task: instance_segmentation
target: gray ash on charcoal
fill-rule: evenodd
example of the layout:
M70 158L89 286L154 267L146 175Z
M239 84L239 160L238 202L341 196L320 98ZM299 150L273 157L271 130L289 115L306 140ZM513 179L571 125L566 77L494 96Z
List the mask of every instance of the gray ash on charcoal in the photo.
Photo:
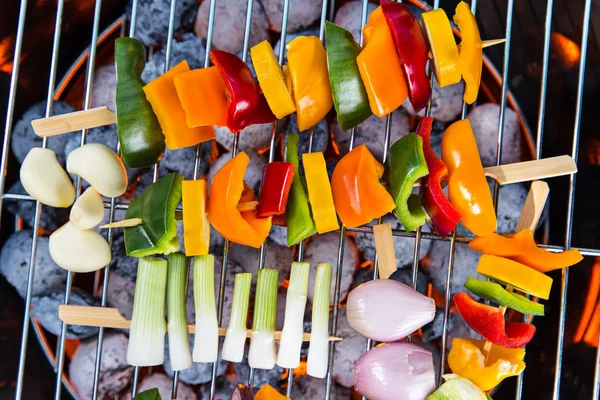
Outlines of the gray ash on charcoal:
M162 399L168 399L172 398L172 393L173 379L170 377L162 373L153 373L143 378L139 384L138 389L138 393L157 388ZM178 385L177 400L197 400L198 398L191 387L181 382ZM131 393L130 391L124 396L124 400L131 400Z
M311 28L300 32L290 33L286 34L286 46L293 40L298 37L303 36L314 36L319 37L319 27L314 27L316 28ZM279 56L280 38L273 47L273 49L277 57ZM284 51L284 63L287 62L287 51Z
M496 165L496 156L500 106L493 103L487 103L476 107L469 112L468 117L474 132L481 160L484 167ZM504 124L501 165L523 161L525 158L525 147L521 133L517 114L510 108L506 107Z
M364 143L376 159L381 162L383 158L386 130L386 118L382 118L372 115L357 127L355 138L355 147ZM402 137L410 133L409 119L405 112L399 109L392 113L392 121L390 141L390 146ZM350 132L344 132L336 119L332 126L333 137L340 153L344 155L348 153L351 136Z
M256 151L263 150L269 147L272 133L272 123L267 123L265 124L256 124L248 127L239 133L239 150L244 151ZM214 127L215 139L220 145L229 150L231 150L233 146L234 134L225 126L223 127Z
M21 230L11 234L0 251L0 272L6 279L17 291L21 297L25 298L27 289L27 283L32 242L32 231L28 230ZM37 248L34 278L32 293L33 296L40 296L64 284L67 274L67 272L54 263L49 252L49 241L48 237L39 237Z
M337 328L337 335L345 340L336 343L334 357L333 377L337 383L345 387L350 388L354 385L354 379L353 370L354 364L365 351L367 339L354 331L348 324L346 313L346 307L341 307L339 310Z
M233 377L228 375L226 376L221 376L216 379L215 386L214 399L229 399L238 384L237 380ZM200 400L210 400L210 384L206 384L201 386L200 393Z
M336 231L320 235L314 240L308 242L305 248L304 261L310 263L311 267L308 290L308 300L312 302L314 291L314 286L315 272L319 263L327 263L332 265L334 278L337 268L337 257L340 233ZM340 291L340 301L344 300L351 287L353 276L358 264L358 255L357 248L353 240L347 237L345 241L344 254ZM335 284L331 284L331 291L330 304L334 304Z
M394 236L393 240L397 264L397 268L403 268L412 265L414 252L415 238L409 237ZM354 232L354 236L358 249L363 254L363 258L369 260L374 261L376 251L373 233ZM397 218L388 213L383 219L383 223L390 223L393 229L404 229ZM420 258L422 259L432 246L431 240L421 239ZM422 231L429 232L429 227L425 224Z
M111 307L118 308L119 312L127 319L130 320L132 316L135 288L135 282L124 278L117 273L110 271L109 282L107 297L107 304Z
M209 383L211 379L212 373L213 363L202 363L194 362L190 368L179 371L179 379L184 383L192 385ZM169 353L168 338L165 341L165 353L163 366L167 375L172 376L175 374L171 367ZM228 365L228 361L220 360L217 369L217 376L221 376L225 374ZM190 338L190 350L193 350L195 336L191 333Z
M254 389L256 390L267 384L268 384L276 388L278 387L285 369L275 364L275 367L269 370L261 369L255 369L254 382ZM247 382L249 377L250 369L247 358L248 354L248 346L246 346L244 352L244 358L242 362L233 364L236 377L239 382Z
M126 358L128 342L128 337L121 333L107 332L104 338L103 343L99 382L98 389L98 397L102 398L115 396L129 385L132 379L134 367L128 364ZM91 338L81 342L77 348L69 365L69 378L76 389L79 399L87 400L92 398L97 341L96 338Z
M163 157L160 162L161 166L165 168L168 172L166 173L175 172L182 176L185 179L193 179L194 174L196 150L196 146L193 146L175 150L166 149ZM200 147L200 152L198 176L200 177L205 176L208 172L209 167L208 158L212 149L212 141L202 143Z
M33 306L31 310L31 315L37 319L45 330L54 335L59 336L62 328L62 322L58 316L58 310L60 305L64 304L65 297L65 293L64 289L54 289L48 293L38 296L34 296L32 299ZM70 297L69 304L77 306L100 306L100 301L81 289L73 288ZM99 328L80 325L67 325L67 339L84 339L96 334Z
M67 221L69 214L69 209L65 208L48 207L44 206L41 213L40 220L40 227L44 230L49 231L53 231L57 229ZM4 204L5 209L16 216L22 218L26 226L30 228L33 228L36 209L36 202L32 201L7 200ZM7 193L25 195L27 194L20 181L18 181L8 189Z
M46 109L46 101L42 101L33 104L21 117L14 125L11 134L11 149L18 162L22 163L29 151L34 147L42 147L42 138L36 135L31 124L33 120L45 117ZM80 133L74 133L76 132L54 136L48 139L48 148L52 150L56 153L57 160L63 165L65 161L64 148L67 141L73 136L81 137ZM59 115L69 113L76 111L74 107L62 101L53 102L52 115Z
M86 143L96 143L105 145L115 152L118 141L117 129L115 124L112 124L89 129L86 139ZM64 147L64 154L67 158L69 154L76 149L81 146L81 139L80 135L69 137ZM131 170L133 169L128 169L128 171L139 171L139 169Z
M126 256L126 253L122 229L115 229L113 232L113 238L111 248L113 256L110 265L110 270L115 273L128 280L134 282L137 275L137 267L139 259L135 257L130 257Z
M263 169L266 165L267 161L265 157L253 151L245 151L250 160L245 173L244 179L247 184L257 193L260 187L260 181L261 183ZM213 178L219 169L230 160L232 156L231 153L224 153L214 161L209 170L207 180L209 187Z
M309 148L310 133L309 130L302 132L299 131L296 118L296 114L293 114L290 118L285 130L285 136L282 144L284 149L287 144L287 139L290 133L297 133L299 136L298 151L299 149L299 159L302 160L302 154L307 153ZM313 136L313 145L312 152L325 152L329 143L329 129L326 121L323 120L314 127Z
M346 2L342 7L340 7L337 11L333 22L337 25L351 32L356 42L359 43L362 28L361 27L362 6L362 2L357 0ZM368 14L369 14L376 9L377 5L374 3L369 2L368 7Z
M401 269L398 269L388 278L397 281L406 285L412 288L412 268L405 268ZM428 277L423 275L419 270L416 286L416 291L422 294L427 294L427 287Z
M106 106L111 110L115 111L116 107L115 103L116 99L116 68L114 63L110 63L101 66L95 69L94 76L93 86L92 90L91 107L97 107Z
M279 274L279 284L281 285L283 281L289 278L291 264L295 259L293 249L286 246L282 246L267 240L264 267L278 270ZM257 276L260 252L260 249L253 248L234 244L231 248L229 254L231 260L236 262L247 272L253 274L253 279L255 282Z
M322 2L319 0L305 0L303 1L290 2L289 7L289 14L288 19L287 32L295 32L311 25L319 19L321 14L321 8ZM281 32L281 28L283 15L283 2L278 0L262 0L261 3L264 7L269 24L270 29L276 32Z
M171 0L138 0L137 9L137 21L135 38L141 41L147 46L151 46L164 45L167 41L169 26L170 6ZM177 3L174 19L174 33L177 35L190 28L189 21L193 16L197 9L196 0L182 0ZM126 9L126 16L131 16L132 0L130 0Z
M325 398L326 390L326 379L320 379L308 376L309 375L302 375L294 380L292 395L293 400L308 400L321 399ZM334 384L331 391L331 400L346 400L350 398L351 392L349 388L346 388L337 384Z
M463 81L458 83L440 88L436 81L431 96L431 116L443 122L451 122L458 118L462 110L464 87ZM407 98L402 105L403 109L411 115L425 116L425 108L418 113L415 113L413 108L408 98Z
M173 39L172 46L172 54L170 63L171 68L186 60L190 69L196 69L204 66L205 58L205 53L203 41L191 33L186 33L180 38ZM154 52L147 62L142 75L142 80L149 82L160 76L165 72L166 46Z
M236 54L242 50L246 17L247 4L246 0L223 0L216 3L215 16L215 21L213 33L213 48ZM253 9L250 34L250 47L263 41L268 39L268 23L266 15L260 3L255 1ZM195 34L203 39L206 39L208 30L209 1L203 1L199 8L194 29Z
M439 338L443 337L443 327L444 307L437 307L435 316L433 321L423 326L422 331L422 341L426 343ZM448 331L452 331L454 324L454 317L452 313L450 313L448 319Z
M275 243L280 246L287 246L287 228L282 226L274 225L272 225L271 230L269 234L269 239Z

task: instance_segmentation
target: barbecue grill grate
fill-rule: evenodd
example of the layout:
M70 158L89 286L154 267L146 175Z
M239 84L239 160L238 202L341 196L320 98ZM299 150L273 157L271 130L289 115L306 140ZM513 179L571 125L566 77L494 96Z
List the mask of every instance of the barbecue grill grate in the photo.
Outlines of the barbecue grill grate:
M0 171L0 210L5 199L9 201L36 201L31 197L24 195L5 194L5 179L9 154L10 135L12 127L21 53L28 1L21 0L17 32ZM414 289L418 276L418 264L421 239L450 241L440 368L440 377L444 369L447 340L449 305L454 259L454 250L456 242L468 242L470 238L457 236L455 230L448 238L421 232L420 228L414 233L394 229L393 236L415 237L412 271ZM24 380L24 374L37 243L41 212L41 205L37 201L36 206L24 317L15 399L21 399ZM541 158L545 116L553 0L548 0L547 4L543 48L542 73L535 146L535 159ZM577 161L580 132L583 91L591 8L592 0L585 0L576 104L576 109L571 156ZM506 39L502 75L501 105L497 141L497 165L501 157L505 111L507 103L509 61L514 0L507 0ZM553 399L559 399L566 311L567 306L566 299L569 272L566 268L562 273L559 327L553 395ZM64 0L57 0L56 20L47 98L46 118L52 115L64 4ZM94 20L89 51L84 98L84 109L88 109L90 105L102 0L95 0ZM335 336L340 294L340 280L344 259L345 231L372 233L372 227L364 227L340 230L332 326L329 331ZM63 372L65 353L66 324L63 323L56 354L55 367L57 374L54 398L58 400L61 396L62 384L76 397L75 391ZM542 246L553 252L571 248L576 177L573 173L570 177L564 246ZM170 66L177 0L171 0L165 67L165 72ZM220 324L223 312L223 300L229 242L225 240L218 301L218 316ZM95 365L93 399L97 398L104 329L99 327ZM243 47L243 60L247 57L254 0L248 0ZM279 55L279 63L283 61L290 0L283 0L284 4ZM214 26L216 0L204 0L210 3L206 54L210 52ZM322 41L324 34L324 22L328 14L333 14L334 0L323 0L319 36ZM595 366L593 399L598 399L600 391L600 351L598 351ZM330 345L329 372L327 376L326 400L331 397L334 342ZM101 305L106 306L109 277L107 265L103 274ZM133 0L129 36L135 37L138 0ZM110 210L109 219L113 222L115 210L126 209L127 204L118 204L114 198L104 206ZM385 160L390 140L392 118L388 115L386 123L386 133L383 159ZM276 122L273 123L269 161L274 160L276 134L279 130ZM68 272L64 303L69 303L73 274ZM212 400L215 393L216 362L213 367L210 391ZM600 256L600 249L587 249L579 249L585 256ZM363 0L361 20L363 26L367 19L368 0ZM291 397L293 388L293 371L289 371L287 395ZM198 178L200 149L198 145L195 161L194 179ZM259 268L264 267L266 248L264 244L260 251ZM177 398L178 372L173 377L173 398ZM522 374L518 379L516 398L520 400L523 378ZM139 368L135 367L133 393L137 392ZM234 134L233 155L237 154L240 137ZM354 147L356 129L351 130L350 148ZM497 181L494 186L494 202L497 207L498 187ZM87 131L81 131L81 145L85 144ZM374 278L377 278L378 259L374 259ZM299 247L299 260L303 258L304 247L302 242ZM471 9L475 13L478 0L471 0ZM310 130L309 151L312 151L313 131ZM81 193L81 179L77 178L77 193ZM248 383L252 384L255 372L251 369ZM158 178L158 163L154 170L154 181ZM108 229L108 242L112 241L113 231ZM467 107L463 104L462 118L466 116ZM43 147L47 147L49 138L43 138ZM433 8L439 7L439 0L435 0ZM208 66L210 61L207 55L204 67ZM40 327L34 323L33 327L39 333ZM427 115L431 112L430 104L427 108Z

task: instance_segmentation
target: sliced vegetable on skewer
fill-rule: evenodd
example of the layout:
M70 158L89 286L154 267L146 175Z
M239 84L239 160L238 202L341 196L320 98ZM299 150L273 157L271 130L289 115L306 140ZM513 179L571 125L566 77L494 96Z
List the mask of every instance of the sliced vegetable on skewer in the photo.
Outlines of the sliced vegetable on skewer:
M395 2L388 0L381 0L381 4L382 10L392 34L397 52L400 59L408 87L408 96L415 112L419 111L425 107L430 99L431 91L429 79L426 70L429 54L429 50L425 36L418 21L405 4Z
M332 275L332 265L323 263L317 266L312 307L312 322L311 337L308 354L307 363L307 374L314 377L323 378L326 376L328 368L329 340L328 341L329 319L329 311L331 287Z
M427 216L426 212L420 200L419 196L412 194L413 186L417 180L425 177L429 173L423 151L423 139L414 133L410 133L393 144L389 150L389 157L387 161L387 180L388 188L393 198L396 205L396 212L398 219L407 231L412 231L421 226L426 222Z
M303 323L307 299L309 272L310 274L310 264L303 262L293 262L291 268L289 285L287 289L285 316L284 322L277 360L277 365L286 368L297 368L300 362L303 328Z
M439 87L443 87L457 83L461 80L461 74L458 68L459 57L458 48L455 41L450 22L444 10L439 8L422 13L422 19L424 28L427 35L433 58L433 71Z
M184 180L182 183L182 204L183 214L184 244L187 257L188 256L207 255L210 247L210 223L206 215L207 191L206 180Z
M395 208L395 202L380 181L385 169L373 156L365 145L361 144L339 160L334 170L331 181L332 193L336 211L342 222L345 226L350 228L359 226L370 222L374 219L386 214Z
M155 389L150 389L143 392L137 394L132 400L162 400L162 399L159 392L157 388L153 388Z
M224 237L233 242L257 248L261 246L271 230L271 217L263 218L258 218L255 211L245 211L241 212L237 209L238 203L256 200L253 192L243 179L250 158L244 152L240 152L227 162L214 176L211 187L208 204L208 218L214 228Z
M410 400L423 399L435 390L435 375L432 354L428 351L412 343L405 343L398 342L384 344L373 348L362 355L354 365L355 388L362 395L370 399L379 400Z
M127 354L127 362L134 366L150 366L163 364L164 358L164 340L167 326L164 316L164 309L167 281L167 261L156 257L145 257L139 259L137 273L135 294Z
M452 339L452 346L448 358L448 362L450 367L453 372L470 381L484 391L490 390L497 386L501 381L508 377L517 376L525 369L525 364L523 361L525 354L525 348L519 348L509 349L493 344L487 356L482 353L485 345L485 341L459 338Z
M479 155L473 132L469 120L465 119L454 123L447 128L442 138L442 158L449 170L448 191L451 204L461 214L461 222L473 233L478 236L486 236L496 232L496 216L492 198Z
M273 369L276 359L276 351L274 334L276 322L277 303L278 271L274 269L266 268L262 268L258 272L254 311L252 333L248 355L248 363L251 368L264 369ZM311 339L315 333L313 328Z
M460 31L461 35L460 52L457 67L461 74L465 82L464 101L469 104L473 104L477 98L481 79L482 65L483 60L482 43L476 20L467 3L461 1L457 6L455 11L454 20Z
M269 106L275 116L280 119L292 113L296 110L290 89L288 86L281 67L269 42L265 40L251 48L250 51L253 65L260 85Z
M443 377L445 381L434 393L428 396L426 400L487 400L491 399L488 395L470 381L456 374L445 374Z
M49 242L49 251L52 258L55 263L62 268L70 271L82 273L96 271L104 267L110 263L112 258L110 246L104 237L98 233L92 230L79 230L72 222L68 222L50 235Z
M399 107L407 97L408 90L402 69L401 63L395 48L393 38L382 11L379 7L369 15L369 23L364 26L363 31L365 46L357 58L357 63L369 100L371 112L379 117L384 117Z
M182 177L175 173L170 173L149 186L144 193L131 202L125 215L126 219L141 218L142 222L139 226L124 228L124 238L127 255L138 257L156 254L169 254L179 250L179 242L177 236L175 210L181 199L182 191Z
M324 158L323 153L319 152L313 153L304 153L302 156L310 204L317 230L320 234L335 230L339 228L331 187Z
M45 148L36 148L31 149L25 158L20 169L20 180L26 192L36 200L45 205L56 207L65 208L71 206L75 199L75 191L72 183L68 175L59 163L53 150Z
M292 133L288 136L288 140L285 151L285 161L291 163L295 168L294 175L290 191L286 208L287 226L287 245L291 246L311 236L317 232L316 226L309 206L305 186L302 179L299 166L298 149L299 136L296 133Z
M254 400L290 400L289 398L281 394L274 388L271 385L267 384L261 387L254 397Z
M194 256L193 263L193 271L194 277L193 281L195 316L195 337L193 353L193 362L216 362L218 357L219 335L219 329L218 324L214 290L214 255Z
M116 94L116 120L120 147L125 164L130 168L139 168L148 167L156 163L162 157L165 147L165 139L160 125L151 105L146 98L143 89L144 83L141 79L146 60L146 51L142 42L132 38L118 38L115 42L115 59L117 83Z
M223 345L222 352L222 359L233 362L241 362L244 355L244 350L247 334L247 328L246 324L251 284L252 282L252 274L248 273L239 273L235 275L234 287L229 324Z
M333 104L327 64L327 56L321 40L314 36L299 36L287 44L288 71L293 89L293 96L297 113L298 130L303 131L314 126L326 116Z
M188 274L188 259L183 253L173 253L168 256L167 279L167 326L169 349L170 363L173 371L177 371L189 368L192 364L192 355L190 348L186 317L186 286Z
M360 334L370 339L382 342L390 342L400 340L433 320L435 315L435 305L432 298L422 295L406 285L396 281L387 279L380 279L367 282L352 290L349 294L347 300L347 317L349 326Z
M515 293L510 292L503 288L500 284L489 281L481 280L472 277L468 277L464 287L477 296L478 296L507 308L510 308L525 314L544 316L544 305L530 300L525 297Z
M362 49L354 40L350 32L328 21L325 21L325 29L327 44L327 61L333 101L341 128L345 131L357 126L371 115L368 96L360 74L356 59Z
M295 170L295 166L289 162L271 162L264 166L259 195L259 204L257 210L257 216L260 218L281 215L285 213L288 200L289 194L293 180Z

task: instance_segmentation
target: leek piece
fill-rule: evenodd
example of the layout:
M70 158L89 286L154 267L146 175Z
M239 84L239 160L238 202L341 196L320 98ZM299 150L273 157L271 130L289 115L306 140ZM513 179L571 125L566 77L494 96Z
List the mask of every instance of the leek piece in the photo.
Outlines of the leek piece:
M193 279L195 314L195 339L193 353L193 362L216 362L219 342L218 327L214 289L214 255L208 255L198 256L194 257L194 274Z
M167 260L155 257L139 258L133 311L127 353L127 363L134 366L147 366L162 365L164 360L164 341L166 330L166 323L164 315L167 279Z
M192 363L192 357L190 349L186 315L186 282L188 274L187 257L181 253L172 253L168 257L167 296L167 319L170 362L173 370L178 371L191 367Z
M246 339L247 329L246 323L247 317L250 291L252 279L252 274L248 273L239 273L235 275L234 288L231 310L229 325L226 334L222 350L222 359L233 362L241 362L243 358Z
M300 355L303 338L303 321L307 299L308 283L310 268L310 264L305 262L293 262L291 267L290 280L287 292L284 324L280 341L277 364L284 368L297 368L300 363Z
M328 338L329 310L332 275L332 265L323 263L317 266L312 307L312 328L307 363L307 374L314 377L321 378L325 378L328 368L329 340Z
M487 400L492 398L485 392L484 392L470 381L455 374L447 374L442 376L446 382L439 387L435 392L428 396L426 400Z
M273 369L276 359L276 352L274 335L276 323L277 297L278 285L278 271L274 269L264 268L258 271L257 285L255 301L254 316L248 358L248 363L251 368L264 369Z

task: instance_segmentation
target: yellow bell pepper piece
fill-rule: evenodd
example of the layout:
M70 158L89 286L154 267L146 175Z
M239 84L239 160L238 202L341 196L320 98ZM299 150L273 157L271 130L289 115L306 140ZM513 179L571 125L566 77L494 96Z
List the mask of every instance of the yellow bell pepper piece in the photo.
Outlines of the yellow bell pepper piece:
M260 85L271 110L276 117L280 119L292 113L296 110L294 102L291 93L288 89L284 75L273 50L269 42L266 40L252 47L250 51L253 65Z
M439 86L443 87L457 83L461 80L461 74L457 67L459 59L458 48L456 44L449 20L444 10L440 8L423 13L422 17L423 22L433 57L433 70Z
M314 36L300 36L291 41L286 47L287 51L288 65L293 87L293 95L296 105L298 127L300 131L306 130L320 122L327 114L333 105L333 101L329 79L326 53L319 38Z
M207 193L207 186L205 180L184 180L182 183L182 202L183 216L184 238L185 251L187 256L207 255L209 251L210 239L210 223L208 220L206 211Z
M157 117L165 136L167 149L177 149L191 146L203 142L214 139L214 130L213 126L206 126L191 128L188 127L185 112L180 102L174 82L176 76L190 71L187 61L184 60L164 74L154 80L143 87L147 100L151 103L153 110Z
M480 257L476 272L484 276L502 283L511 285L516 289L537 297L544 299L548 299L553 279L544 274L515 261L508 259L491 255L484 255Z
M338 229L339 226L334 204L331 187L324 158L320 151L315 153L305 153L302 155L306 181L308 190L310 204L318 233L324 233Z
M477 99L481 78L483 57L482 46L482 42L476 20L467 3L461 1L456 8L454 18L453 18L460 31L462 39L460 45L460 52L457 66L465 82L464 101L471 105Z
M452 372L457 374L469 380L479 387L483 391L491 390L507 377L519 375L525 368L525 364L523 361L525 354L525 348L508 349L493 343L487 358L483 355L482 351L486 342L483 340L478 340L459 338L452 339L452 347L448 357L448 362Z
M289 400L289 398L281 394L269 384L265 384L267 385L262 386L260 390L259 390L254 397L254 400Z

